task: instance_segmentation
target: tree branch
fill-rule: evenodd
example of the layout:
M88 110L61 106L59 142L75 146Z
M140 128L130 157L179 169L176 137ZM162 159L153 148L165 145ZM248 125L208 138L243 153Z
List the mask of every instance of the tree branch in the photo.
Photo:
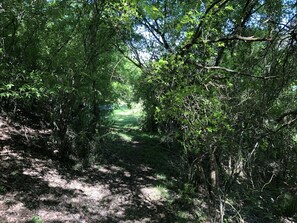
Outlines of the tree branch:
M157 21L158 20L153 21L155 22L157 29L156 27L156 32L160 35L164 44L165 49L166 49L170 52L172 53L172 50L167 40L166 39L164 32L162 32L164 33L160 32L160 27Z
M290 115L297 116L297 110L291 110L293 111L289 111L284 113L279 117L275 120L278 122L281 122L284 118Z
M201 21L195 31L192 38L189 43L188 43L182 47L180 54L181 56L185 55L188 50L194 45L198 42L197 41L201 35L202 33L202 26L204 25L205 19L208 14L210 14L211 10L218 4L221 3L218 8L214 13L214 14L218 12L221 7L226 4L229 0L216 0L218 1L214 1L206 10L204 14L200 19Z
M149 22L144 16L143 18L144 22L141 22L150 32L159 43L164 46L164 48L170 52L172 52L171 48L166 39L164 33L161 32L160 29L159 25L156 20L154 21L156 26L156 27ZM156 35L157 33L160 37L160 38Z
M292 125L297 122L297 118L294 119L284 124L274 131L273 132L273 133L277 133L278 132L284 128L288 127Z
M122 50L119 46L115 45L115 46L122 55L131 62L137 67L141 69L143 69L143 64L139 61L137 61L137 62L132 59L132 58L126 55L124 50Z
M235 35L233 36L225 37L215 40L209 40L205 42L210 43L221 42L228 41L239 40L249 42L257 42L266 41L270 41L274 40L270 37L258 37L250 36L248 37L239 35Z
M260 79L266 80L278 77L276 76L264 76L266 77L261 76L257 76L247 73L245 73L234 70L224 67L218 66L207 66L200 64L196 64L196 66L198 66L200 68L208 70L220 70L225 71L229 73L238 74L238 75L250 77Z

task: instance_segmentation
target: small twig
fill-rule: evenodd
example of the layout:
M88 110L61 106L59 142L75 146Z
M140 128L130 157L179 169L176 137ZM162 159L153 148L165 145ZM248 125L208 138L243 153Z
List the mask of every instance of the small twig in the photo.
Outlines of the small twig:
M26 127L23 126L23 130L25 135L25 137L27 140L28 142L29 140L29 139L27 135Z
M273 173L270 179L267 183L265 183L261 189L261 192L263 192L264 188L265 187L269 184L270 184L272 180L275 175L275 173Z
M220 223L224 223L224 217L225 211L224 202L221 197L222 196L219 196L220 208Z
M118 61L113 68L112 74L111 75L110 80L111 82L115 73L115 71L117 67L123 59L123 57L121 57Z
M249 162L252 156L255 152L255 151L259 144L257 141L253 149L250 154L249 154L247 159L246 162L247 164Z

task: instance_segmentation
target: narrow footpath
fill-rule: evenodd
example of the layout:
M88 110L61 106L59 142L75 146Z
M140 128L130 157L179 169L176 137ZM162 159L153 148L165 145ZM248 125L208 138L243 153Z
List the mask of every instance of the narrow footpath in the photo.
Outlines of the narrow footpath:
M102 161L88 169L64 167L56 160L36 152L31 152L30 146L36 147L34 151L41 150L47 144L35 145L33 141L43 135L50 134L45 131L30 128L17 123L12 123L9 119L0 117L0 223L17 222L21 223L30 222L62 223L69 222L91 223L100 222L142 222L175 222L173 215L166 207L166 201L170 196L170 191L165 187L167 181L175 180L171 177L172 171L169 156L166 151L159 143L157 137L149 134L142 133L136 126L138 116L133 114L133 110L115 111L115 119L111 133L111 139L102 150Z

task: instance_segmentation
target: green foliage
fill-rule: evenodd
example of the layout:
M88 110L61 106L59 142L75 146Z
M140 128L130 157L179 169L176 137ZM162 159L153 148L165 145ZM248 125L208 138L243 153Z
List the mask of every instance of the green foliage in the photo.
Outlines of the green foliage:
M203 1L140 1L140 5L145 2L146 6L142 10L133 5L137 12L134 16L127 14L133 22L129 24L140 38L125 38L133 52L145 50L153 59L144 61L136 56L130 58L143 69L143 74L140 78L137 93L143 102L147 125L154 129L158 128L168 143L174 143L174 148L182 148L188 179L198 187L202 185L208 190L210 197L215 204L220 195L228 194L237 182L243 183L248 190L261 189L267 183L276 184L275 175L290 184L297 178L294 168L296 161L296 133L295 129L296 125L296 90L291 90L296 82L296 65L293 61L296 56L296 35L291 35L295 28L294 15L294 4L290 1L261 2ZM283 21L290 21L288 24L284 26Z
M277 206L279 210L278 211L285 216L290 217L296 217L297 209L297 195L293 193L284 193L284 194L280 196L278 200L278 204Z
M2 185L0 185L0 194L4 194L6 191L6 187Z
M43 221L41 217L37 216L33 216L30 222L31 223L43 223Z
M112 85L113 79L112 75L118 71L117 62L121 57L114 49L113 45L116 41L113 28L109 26L108 3L99 6L98 2L67 1L48 1L30 2L4 1L1 5L0 19L1 23L0 29L1 33L0 39L1 55L0 76L1 80L0 89L0 95L1 105L7 109L14 107L14 112L19 109L26 110L30 113L40 113L41 118L49 124L54 132L55 140L62 156L75 155L87 160L91 153L90 144L82 142L92 142L96 134L104 134L104 118L107 114L99 111L99 106L115 102L118 96L116 87ZM126 70L131 68L121 68Z
M296 165L296 51L296 15L294 1L173 1L91 1L6 1L1 2L0 23L0 93L1 107L15 111L19 108L41 114L54 131L54 141L62 156L74 155L87 161L91 156L107 131L109 113L100 111L100 105L113 104L120 100L130 104L135 101L141 101L144 108L146 129L162 133L163 140L181 152L184 162L181 169L185 178L197 188L203 188L208 192L209 204L218 209L219 198L227 196L236 197L231 191L238 184L243 185L247 192L254 190L265 192L267 185L294 187L297 178ZM295 198L285 196L279 208L281 214L293 215Z
M129 61L125 59L121 58L120 58L115 66L113 70L114 71L111 78L112 78L112 85L113 97L117 99L118 102L124 102L128 104L129 105L132 103L137 101L137 99L135 96L135 92L136 84L141 74L141 70Z

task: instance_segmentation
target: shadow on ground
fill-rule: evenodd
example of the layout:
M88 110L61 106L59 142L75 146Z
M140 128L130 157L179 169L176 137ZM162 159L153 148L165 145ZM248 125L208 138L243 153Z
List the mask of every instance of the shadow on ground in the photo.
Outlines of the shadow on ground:
M125 140L117 136L103 158L104 164L85 169L76 170L62 165L52 156L42 153L48 145L38 138L42 133L34 130L22 131L23 127L17 128L1 118L0 135L0 214L0 222L30 222L32 218L39 216L45 222L57 223L62 222L163 222L175 222L174 214L169 211L164 204L166 201L166 197L160 188L164 180L171 178L169 168L170 163L166 159L166 154L159 151L161 147L156 140L152 140L149 136L141 135L134 129L122 129L122 134L127 134L132 140ZM45 136L49 133L43 132Z

